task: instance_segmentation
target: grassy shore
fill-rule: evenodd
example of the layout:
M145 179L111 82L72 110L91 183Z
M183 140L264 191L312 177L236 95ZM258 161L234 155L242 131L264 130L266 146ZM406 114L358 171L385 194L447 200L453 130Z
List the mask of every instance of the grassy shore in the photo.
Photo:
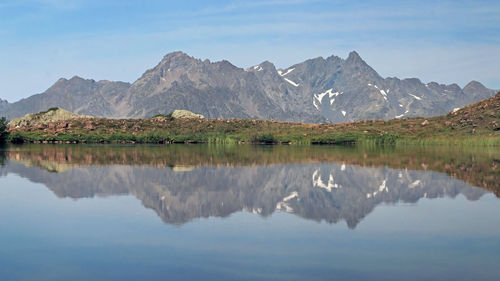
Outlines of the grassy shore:
M69 120L17 127L9 129L8 141L15 143L151 143L159 144L168 143L249 143L280 144L335 144L392 145L396 144L443 145L467 145L496 146L500 145L500 93L493 98L477 103L445 116L429 118L394 119L389 121L377 120L361 121L339 124L313 124L293 123L264 120L234 119L172 119L165 115L147 119L74 118Z

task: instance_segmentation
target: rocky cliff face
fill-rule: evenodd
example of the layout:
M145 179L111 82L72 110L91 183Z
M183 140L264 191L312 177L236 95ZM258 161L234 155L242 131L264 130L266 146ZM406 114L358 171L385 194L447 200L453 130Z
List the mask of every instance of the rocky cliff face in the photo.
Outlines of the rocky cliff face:
M263 90L256 76L225 61L213 63L207 60L203 61L192 58L181 52L177 52L168 55L154 68L149 70L131 86L126 98L127 107L131 109L126 115L133 117L142 117L171 112L175 109L186 109L196 113L200 113L208 118L228 118L232 117L241 118L261 118L265 116L269 119L283 119L285 114L281 109L276 107Z
M159 114L167 114L176 109L185 109L212 118L254 118L301 122L342 122L366 119L384 119L434 116L444 114L473 102L493 96L495 92L474 81L462 89L456 84L444 85L433 82L426 84L417 79L382 78L355 52L351 52L345 60L335 56L311 59L284 69L276 69L274 65L267 61L246 69L238 68L227 61L213 62L193 58L181 52L175 52L165 56L158 65L147 71L133 84L117 82L85 80L76 76L69 80L61 79L44 93L1 107L0 114L12 118L45 110L51 107L61 107L76 113L107 117L149 117Z

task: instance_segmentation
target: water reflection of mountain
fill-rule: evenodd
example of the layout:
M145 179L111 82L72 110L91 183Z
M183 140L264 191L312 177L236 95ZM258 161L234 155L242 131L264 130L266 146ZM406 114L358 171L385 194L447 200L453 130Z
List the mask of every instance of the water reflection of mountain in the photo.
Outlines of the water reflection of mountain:
M219 158L213 155L205 160L213 165L192 166L188 160L173 162L168 165L139 165L135 165L126 161L107 165L90 164L80 165L76 164L74 151L70 152L57 148L50 153L30 150L12 150L7 153L9 159L2 168L2 174L15 173L32 181L42 183L60 197L80 198L124 194L133 194L147 207L155 210L162 220L168 223L181 224L195 218L214 216L227 216L237 211L246 210L266 216L278 210L293 213L304 218L334 223L345 220L349 227L353 228L380 203L415 202L422 198L432 198L462 194L470 200L475 200L485 193L483 189L472 187L460 180L453 179L444 173L354 165L336 163L314 162L314 157L304 158L304 163L297 161L288 164L278 161L273 165L259 165L255 161L255 154L268 152L254 152L252 156L240 155L236 158L253 159L251 164L229 166L230 161L224 165L219 161L228 155L223 153ZM102 153L90 154L91 158L100 158ZM82 158L88 160L91 149L85 151L87 156ZM289 148L288 158L292 156L294 148ZM125 159L132 156L127 154L117 159ZM367 160L366 153L362 153L361 158ZM141 155L132 149L132 155Z

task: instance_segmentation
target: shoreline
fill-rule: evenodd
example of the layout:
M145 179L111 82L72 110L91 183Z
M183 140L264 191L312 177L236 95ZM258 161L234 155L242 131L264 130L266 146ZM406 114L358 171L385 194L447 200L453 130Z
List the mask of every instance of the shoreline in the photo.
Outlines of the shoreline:
M443 116L424 118L420 117L385 120L365 120L337 124L327 123L320 124L284 122L271 120L237 119L175 118L168 115L162 115L150 118L138 119L111 119L81 116L57 108L30 116L24 123L8 127L7 141L13 143L107 143L137 144L202 143L216 143L235 144L240 143L263 144L298 144L317 145L321 144L340 145L395 145L399 144L444 145L500 146L500 92L496 96L468 106ZM73 117L55 121L49 116L57 116L59 111Z

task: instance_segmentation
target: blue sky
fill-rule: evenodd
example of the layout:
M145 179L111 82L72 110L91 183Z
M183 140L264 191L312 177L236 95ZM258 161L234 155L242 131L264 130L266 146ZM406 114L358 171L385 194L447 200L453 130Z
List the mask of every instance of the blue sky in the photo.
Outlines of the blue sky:
M461 87L471 80L477 80L491 88L500 89L500 1L361 1L309 0L200 1L192 0L177 1L53 0L0 0L0 98L14 101L44 91L60 77L69 78L76 75L97 80L117 80L133 82L147 69L156 65L164 55L172 51L181 50L197 58L216 60L226 59L240 67L247 67L268 60L283 68L312 57L335 55L346 57L350 50L355 50L383 77L419 77L423 82L458 83Z

